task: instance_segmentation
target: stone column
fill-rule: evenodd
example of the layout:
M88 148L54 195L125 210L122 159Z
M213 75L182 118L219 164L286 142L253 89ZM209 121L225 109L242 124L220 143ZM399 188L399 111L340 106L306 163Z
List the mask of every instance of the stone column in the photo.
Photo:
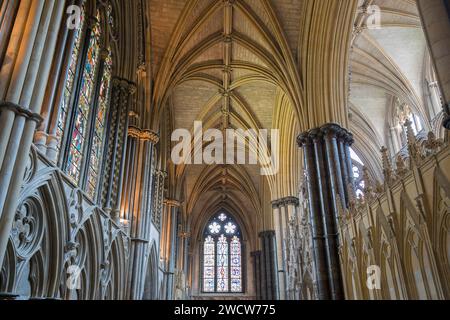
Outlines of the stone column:
M282 201L278 200L273 202L272 203L274 219L274 223L276 246L276 254L277 264L278 268L276 273L278 278L279 292L279 296L280 300L285 300L286 294L286 269L285 260L286 262L284 241L285 237L285 226L283 222L283 218L285 215L285 209L283 205Z
M51 64L51 69L48 84L45 91L45 95L42 106L41 113L43 120L35 132L34 143L41 152L46 153L48 159L56 163L58 150L57 149L59 141L56 134L60 112L61 102L63 98L64 91L71 59L71 55L74 45L75 35L78 30L70 30L64 26L67 21L62 21L59 33L55 54ZM81 6L83 0L72 0L67 3L70 4Z
M164 171L158 170L155 173L154 197L153 202L152 217L152 221L155 227L160 231L161 225L161 220L163 207L163 203L165 190L165 180L168 174Z
M278 278L277 274L278 268L277 261L276 248L275 231L266 231L259 234L261 241L262 252L261 255L261 280L262 286L261 290L262 294L262 300L280 300Z
M130 299L138 300L142 299L146 279L149 257L151 234L151 221L153 201L152 195L154 192L154 147L159 142L159 138L157 134L149 130L141 130L134 127L129 127L128 132L128 138L125 164L124 169L125 174L122 184L120 217L121 223L129 229L129 233L131 240L128 279L128 290Z
M14 21L20 2L15 0L7 0L1 2L0 9L0 30L2 31L0 34L0 65L4 64L3 63L4 55L10 38L13 25Z
M170 300L174 299L174 279L176 264L176 258L178 231L178 212L180 205L179 201L170 199L166 199L164 202L164 209L163 211L161 237L162 241L162 251L160 256L164 259L163 263L165 268L164 272L165 276L164 282L166 285L165 299Z
M299 252L297 252L297 246L298 246L296 237L299 231L299 219L298 215L299 211L299 199L296 197L288 197L283 199L286 215L286 223L285 240L284 242L285 248L286 280L287 287L286 288L286 300L296 300L296 286L297 274L300 267L299 260Z
M277 260L278 268L278 279L280 294L280 300L287 300L289 288L288 279L288 268L287 261L288 263L287 245L289 230L289 223L292 219L296 219L296 208L299 204L298 198L292 197L287 197L272 202L274 217L274 225L276 236Z
M33 1L25 0L20 2L19 6L7 47L5 58L2 62L0 73L0 191L0 244L0 265L2 265L7 244L9 237L26 166L33 139L34 131L42 119L40 113L43 97L42 93L47 83L51 66L46 62L54 56L57 37L57 30L61 23L64 10L64 2L37 0Z
M101 202L105 211L110 214L112 219L118 223L120 222L120 218L121 196L123 184L122 182L124 170L128 139L127 140L128 129L129 113L131 102L131 98L137 87L132 83L126 80L115 77L112 81L111 95L111 99L106 132L106 146L102 161L104 165L100 183L102 187Z
M251 252L251 255L253 264L254 278L256 297L257 300L262 300L262 285L263 287L261 276L261 256L262 252L261 251Z
M446 114L446 118L444 121L444 126L448 129L450 129L450 72L450 15L449 11L450 9L444 0L417 0L417 3L431 55L439 82L444 100L444 111Z
M345 298L344 293L338 253L339 239L338 231L340 207L349 208L349 201L353 187L353 179L350 152L350 147L353 142L353 137L348 131L335 124L328 124L321 127L302 134L298 138L299 147L303 148L308 190L313 241L313 249L317 279L318 294L320 300L339 300Z

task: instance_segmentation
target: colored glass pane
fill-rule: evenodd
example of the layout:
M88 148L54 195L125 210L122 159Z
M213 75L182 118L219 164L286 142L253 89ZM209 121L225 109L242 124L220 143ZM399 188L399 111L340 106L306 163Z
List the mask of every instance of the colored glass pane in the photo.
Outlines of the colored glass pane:
M227 239L224 235L220 235L222 236L218 239L217 248L217 292L229 292L229 267L228 258L229 260L228 248L229 248Z
M98 182L101 159L103 147L106 118L106 112L107 112L110 89L112 69L112 65L111 50L109 53L105 61L103 74L100 86L99 101L97 112L95 119L95 124L93 142L91 149L90 161L88 175L87 194L94 198Z
M241 273L242 269L241 264L241 244L239 238L235 236L231 241L230 247L231 249L231 292L242 292L242 277Z
M206 293L239 293L243 292L242 261L242 247L239 228L232 218L222 212L211 220L205 229L205 239L203 257L203 291Z
M66 82L64 88L63 95L60 107L60 111L58 119L58 123L56 133L59 142L57 148L58 157L60 152L69 110L71 100L74 87L74 84L81 46L82 38L82 30L84 30L85 20L84 18L85 14L85 9L83 4L81 12L81 20L80 27L74 31L74 45L72 51Z
M75 115L75 125L70 144L69 158L68 158L66 170L67 174L77 183L80 181L81 169L85 145L87 137L87 130L95 89L96 72L99 60L100 46L100 28L97 22L92 29L90 36L89 44L87 52L86 61L83 70L78 106L76 106ZM89 178L88 179L88 185L90 185Z
M205 239L204 246L204 267L203 271L204 291L207 292L215 292L215 243L214 239L210 236Z

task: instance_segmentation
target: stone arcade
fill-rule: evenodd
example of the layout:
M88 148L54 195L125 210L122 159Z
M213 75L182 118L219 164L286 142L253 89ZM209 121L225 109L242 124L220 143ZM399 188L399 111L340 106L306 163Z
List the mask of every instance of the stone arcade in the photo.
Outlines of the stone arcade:
M449 155L450 49L450 11L446 0L4 0L0 2L0 299L135 300L257 300L450 299L450 160ZM187 134L186 153L197 159L203 158L203 150L211 150L210 159L218 155L214 139L194 139L197 126L224 138L227 131L269 133L262 146L247 138L237 150L243 154L266 154L260 162L173 161L172 152L178 143L171 138L178 129ZM174 313L205 315L209 310L183 306ZM276 166L272 172L265 167L275 154Z

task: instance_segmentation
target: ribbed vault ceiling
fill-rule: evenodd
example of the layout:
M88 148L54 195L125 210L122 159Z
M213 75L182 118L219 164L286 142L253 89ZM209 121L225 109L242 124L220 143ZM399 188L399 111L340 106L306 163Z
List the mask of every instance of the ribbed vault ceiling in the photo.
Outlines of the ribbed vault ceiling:
M171 110L173 128L193 129L194 120L202 121L204 128L265 129L277 128L275 112L287 95L290 103L284 103L283 108L289 108L292 123L296 121L300 104L300 89L296 59L298 55L302 0L247 0L243 1L191 0L152 0L150 4L152 31L152 71L155 79L154 90L154 103L160 113L165 107ZM254 213L247 225L255 225L255 221L262 223L262 210L261 205L265 184L274 183L273 178L261 178L258 165L230 166L177 166L176 176L186 183L179 187L178 194L183 194L187 212L202 215L212 214L211 210L225 206L243 219L247 212Z
M299 130L334 118L346 126L347 50L346 36L350 40L350 23L355 23L350 63L351 81L349 108L352 116L351 130L357 133L357 138L375 138L371 146L358 151L376 154L379 147L385 144L387 116L396 96L418 110L423 110L423 72L426 61L426 44L414 0L359 0L358 6L377 5L382 9L381 29L373 30L366 29L364 13L354 14L357 2L288 0L151 0L152 70L154 81L153 105L158 116L162 115L164 110L170 110L172 127L193 130L194 120L203 121L204 128L283 129L282 138L287 142L283 154L290 159L281 159L281 177L261 177L257 166L180 166L173 169L175 185L170 193L175 197L182 195L187 213L199 218L218 208L226 207L243 220L248 218L248 212L253 213L247 225L254 225L256 231L262 229L264 210L262 206L274 193L280 196L293 194L298 183L298 171L292 168L299 166L294 142ZM379 170L379 161L372 158L371 163L375 171Z
M375 5L381 9L381 28L373 29L367 28L367 19L361 9L355 21L356 30L353 41L351 60L351 82L350 107L353 112L352 131L361 132L363 123L369 127L365 128L368 137L374 137L374 147L386 146L389 129L388 120L391 115L395 98L399 98L402 102L407 103L421 114L425 114L424 109L424 78L423 74L427 64L427 54L426 43L415 1L409 0L359 0L359 7ZM360 143L356 143L362 156L369 153L375 154L377 148L373 148L371 153ZM378 165L378 174L381 169Z

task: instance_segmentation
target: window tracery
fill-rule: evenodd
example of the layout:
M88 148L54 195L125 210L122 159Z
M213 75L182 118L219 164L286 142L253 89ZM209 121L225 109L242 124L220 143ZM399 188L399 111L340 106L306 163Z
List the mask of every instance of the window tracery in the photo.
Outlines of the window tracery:
M86 192L91 199L95 200L97 193L101 167L101 158L103 153L105 132L107 119L106 115L108 108L113 67L112 50L105 47L107 32L101 25L101 11L97 10L95 17L90 16L86 9L87 0L83 2L80 28L75 31L75 38L72 52L58 120L57 136L60 142L58 149L59 164L62 169L75 184Z
M211 220L207 225L204 232L203 253L203 293L239 293L243 292L243 284L242 247L242 239L240 229L236 222L228 215L224 213L220 213Z

